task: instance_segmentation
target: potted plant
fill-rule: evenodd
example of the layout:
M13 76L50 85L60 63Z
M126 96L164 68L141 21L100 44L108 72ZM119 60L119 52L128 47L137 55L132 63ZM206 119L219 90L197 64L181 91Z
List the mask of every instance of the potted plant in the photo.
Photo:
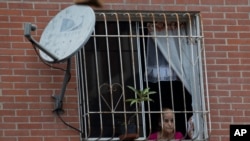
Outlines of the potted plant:
M156 93L155 91L150 91L150 88L146 88L142 90L138 90L131 86L126 86L135 93L135 97L134 98L130 98L125 101L130 103L130 106L134 106L132 105L138 106L138 108L140 111L142 107L142 103L145 102L150 101L148 102L153 102L153 98L152 100L149 96ZM121 127L121 133L120 140L134 139L138 137L139 135L136 130L136 124L134 118L136 117L137 113L135 113L130 116L129 116L127 124L127 126L124 122Z

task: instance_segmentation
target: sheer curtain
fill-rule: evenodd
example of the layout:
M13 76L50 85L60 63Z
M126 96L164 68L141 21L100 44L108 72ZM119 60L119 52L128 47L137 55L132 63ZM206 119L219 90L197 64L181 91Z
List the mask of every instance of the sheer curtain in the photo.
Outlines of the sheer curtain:
M202 79L200 72L199 51L200 50L195 38L197 33L195 25L189 25L185 23L179 24L178 26L176 22L171 24L160 30L156 30L156 28L148 32L153 36L148 41L148 66L147 68L149 81L153 82L165 80L176 80L177 75L182 82L185 87L189 92L192 96L192 104L193 112L194 126L195 130L193 138L202 139L203 137L202 133L203 129L202 109L201 88L200 83ZM158 61L155 60L158 51ZM157 52L155 48L155 47L157 47ZM154 67L154 69L151 68Z
M177 76L176 74L171 67L168 62L165 58L162 53L159 49L155 44L153 38L148 38L147 43L147 73L148 81L151 82L155 83L158 81L172 81L177 80Z

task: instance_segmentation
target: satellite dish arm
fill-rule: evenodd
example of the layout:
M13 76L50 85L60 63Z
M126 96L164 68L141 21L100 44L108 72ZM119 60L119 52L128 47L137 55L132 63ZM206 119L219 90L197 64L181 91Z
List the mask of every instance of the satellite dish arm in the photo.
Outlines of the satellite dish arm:
M52 54L48 51L40 44L34 39L33 39L31 35L31 31L35 31L36 30L36 26L31 24L32 23L25 23L24 26L24 36L33 44L38 48L41 50L50 57L54 60L55 63L58 59L55 55Z
M52 96L55 101L55 107L54 112L64 112L63 107L63 102L64 96L66 89L68 83L71 78L71 71L70 73L71 67L71 59L70 57L67 61L67 68L64 75L64 79L63 84L62 86L60 95L56 95Z

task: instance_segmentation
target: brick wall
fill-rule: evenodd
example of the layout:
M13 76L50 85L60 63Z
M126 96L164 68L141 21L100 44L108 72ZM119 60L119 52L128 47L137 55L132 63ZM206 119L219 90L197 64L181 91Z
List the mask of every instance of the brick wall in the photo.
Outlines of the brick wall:
M60 89L63 78L63 71L52 69L42 63L37 56L29 42L23 36L23 22L29 22L34 23L38 26L38 30L34 33L37 40L50 19L60 10L72 4L72 0L1 0L0 3L0 140L7 141L75 141L79 141L79 133L65 126L56 116L52 111L54 107L51 95L60 93ZM249 94L250 84L250 57L249 36L250 22L249 18L250 4L250 0L143 0L105 0L105 5L103 9L112 10L152 10L175 11L201 11L203 18L203 22L207 60L208 76L209 87L212 129L210 141L229 141L229 124L242 124L250 122L250 98ZM76 127L79 127L78 120L77 96L75 72L73 68L72 73L72 78L67 89L64 106L66 111L63 117L67 122ZM65 64L59 64L59 67L65 67Z

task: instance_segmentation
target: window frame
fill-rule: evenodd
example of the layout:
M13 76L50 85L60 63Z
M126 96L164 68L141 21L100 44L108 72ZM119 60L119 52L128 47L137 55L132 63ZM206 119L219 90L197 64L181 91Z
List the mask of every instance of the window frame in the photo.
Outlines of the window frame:
M204 120L203 121L204 128L206 128L204 132L206 137L203 138L208 138L211 126L210 123L210 117L209 110L210 112L208 97L206 69L205 56L204 42L203 35L201 17L199 13L191 12L191 14L196 16L196 22L200 24L198 28L201 31L196 31L202 34L198 36L200 37L199 46L202 46L203 51L201 55L203 55L202 62L199 63L203 65L200 69L205 71L202 72L204 78L202 78L204 82L204 84L200 86L202 91L201 97L202 101L201 102L203 103L202 108L203 108L201 112L206 115ZM101 21L105 23L105 28L107 28L107 24L109 20L110 21L116 22L117 20L117 14L114 13L123 14L121 15L125 16L118 20L121 21L127 21L126 17L130 16L129 13L139 13L140 18L136 17L132 17L131 16L128 21L131 25L132 22L136 22L140 23L148 21L152 21L154 22L160 19L162 12L152 12L124 11L115 12L113 11L96 11L96 16L97 22ZM87 114L86 107L83 107L83 105L89 102L84 100L86 97L83 96L85 92L84 93L86 87L83 85L86 85L83 80L87 81L86 80L81 73L83 72L83 68L87 68L86 63L80 63L82 62L78 60L84 55L78 52L77 57L77 75L80 76L78 79L79 106L80 118L81 127L82 131L86 131L89 130L85 127L84 127L87 123L86 119L81 116L83 116ZM140 81L143 81L143 72L142 68L139 67L139 75ZM147 16L151 15L153 20L150 20L150 18L144 19L143 20L142 15ZM174 12L165 12L167 16L171 16ZM98 138L84 138L89 140L94 140ZM146 138L146 136L139 138L137 139L139 140L143 139L142 140ZM89 136L85 133L84 132L82 136L84 139L83 135L84 136ZM141 89L144 87L140 85L137 87ZM139 59L142 57L139 57L138 61L140 62L138 64L143 61ZM185 13L179 12L181 13L174 13L177 14L187 14ZM111 138L99 138L105 140ZM140 56L140 50L138 50L139 55L137 56ZM154 15L158 15L156 17L152 16ZM144 114L145 113L145 109L143 109ZM144 121L146 119L143 119L143 123ZM185 17L183 20L185 21ZM148 35L144 35L145 37ZM134 38L137 38L137 34L136 37ZM93 34L92 37L94 37ZM87 76L87 74L84 75Z

